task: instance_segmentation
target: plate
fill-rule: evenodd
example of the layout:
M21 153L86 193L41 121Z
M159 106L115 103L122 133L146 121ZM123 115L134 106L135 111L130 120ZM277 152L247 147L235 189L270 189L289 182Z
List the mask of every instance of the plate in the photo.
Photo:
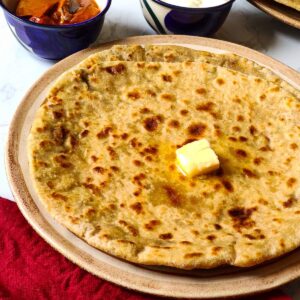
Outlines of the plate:
M291 8L276 2L273 0L248 0L248 1L261 10L281 21L293 27L300 29L300 11Z
M182 298L197 298L208 299L246 295L268 290L300 277L300 249L284 257L255 268L243 268L227 267L210 270L204 270L184 271L170 268L154 267L144 267L126 262L106 254L90 246L52 219L43 208L33 188L28 168L28 162L26 154L26 140L36 111L50 87L60 74L71 68L91 54L109 48L115 44L168 44L181 45L196 49L207 50L214 52L232 52L256 62L272 70L278 75L296 87L300 88L300 76L297 72L282 64L260 53L242 46L222 41L204 38L181 36L144 36L125 39L105 44L76 53L53 66L33 85L22 101L17 110L10 126L6 152L6 169L11 188L18 205L23 215L39 235L47 242L70 260L89 272L104 279L130 289L157 295Z

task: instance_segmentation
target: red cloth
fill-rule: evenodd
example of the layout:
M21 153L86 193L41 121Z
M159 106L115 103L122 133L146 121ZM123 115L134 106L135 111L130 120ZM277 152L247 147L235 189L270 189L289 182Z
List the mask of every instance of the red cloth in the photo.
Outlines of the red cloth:
M142 294L124 289L90 274L73 264L52 248L38 236L22 216L15 203L0 198L0 299L15 299L19 300L26 299L42 300L49 299L57 300L64 299L80 300L87 299L92 300L96 299L123 300L121 299L136 300L161 299L167 299ZM280 290L276 290L271 293L264 294L260 296L251 297L248 299L281 300L291 300L291 298L285 295Z

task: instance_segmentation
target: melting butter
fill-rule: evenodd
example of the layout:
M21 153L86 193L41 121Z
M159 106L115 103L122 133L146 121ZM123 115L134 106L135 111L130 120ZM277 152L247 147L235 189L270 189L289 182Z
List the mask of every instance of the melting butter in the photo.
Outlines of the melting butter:
M176 153L177 161L177 165L180 171L186 176L192 177L195 176L209 173L219 168L220 163L218 158L216 154L210 146L209 142L205 139L200 139L202 140L195 141L185 145L177 150Z

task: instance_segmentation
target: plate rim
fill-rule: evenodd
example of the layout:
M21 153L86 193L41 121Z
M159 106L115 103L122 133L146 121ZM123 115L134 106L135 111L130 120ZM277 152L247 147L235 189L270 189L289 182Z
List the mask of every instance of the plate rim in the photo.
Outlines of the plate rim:
M276 3L278 2L273 1L274 3L267 4L266 5L265 0L248 0L250 3L260 10L280 21L284 23L297 29L300 29L300 17L299 20L298 20L287 14L282 10L280 9L281 5L287 9L291 9L292 10L294 9L287 6L284 6L284 4ZM300 15L300 11L294 10L299 13L299 17Z
M277 71L276 73L281 76L300 87L300 74L291 68L259 52L243 46L224 41L207 38L192 37L188 36L159 35L157 36L142 36L132 37L114 41L89 48L76 53L66 58L53 66L44 73L33 85L27 92L18 106L10 125L7 140L5 152L5 162L6 172L11 189L18 206L23 215L36 232L49 244L55 249L74 263L89 272L99 277L129 289L154 295L185 298L193 298L212 299L222 297L242 296L247 295L254 294L272 289L300 277L300 263L299 261L298 271L296 266L291 266L292 271L285 274L276 273L260 279L261 281L260 286L253 285L249 287L241 286L239 290L203 292L199 294L199 288L190 284L187 288L177 287L169 283L162 283L154 282L149 279L136 275L133 279L131 273L120 275L117 268L112 266L105 262L100 263L87 254L82 250L75 247L56 232L47 221L40 213L27 188L18 159L19 148L18 143L25 118L29 109L41 91L58 77L63 72L70 68L91 54L95 52L107 49L116 44L156 44L199 45L203 47L209 47L235 53Z

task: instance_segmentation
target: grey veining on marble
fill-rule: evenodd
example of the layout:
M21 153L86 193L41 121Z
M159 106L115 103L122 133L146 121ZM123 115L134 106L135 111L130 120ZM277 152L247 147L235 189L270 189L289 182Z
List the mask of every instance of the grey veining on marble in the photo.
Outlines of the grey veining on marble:
M244 0L237 0L234 5L232 10L224 25L215 36L216 38L241 44L265 53L300 71L300 31L286 25L261 12ZM14 38L5 22L4 16L1 11L0 16L0 35L1 39L0 48L0 142L1 156L3 151L7 129L13 114L25 93L29 88L53 63L43 60L37 58L28 53ZM145 21L141 12L139 0L113 0L112 5L107 15L102 32L97 42L100 43L130 36L141 35L155 34ZM9 198L13 198L6 183L5 173L3 164L0 163L0 195Z

